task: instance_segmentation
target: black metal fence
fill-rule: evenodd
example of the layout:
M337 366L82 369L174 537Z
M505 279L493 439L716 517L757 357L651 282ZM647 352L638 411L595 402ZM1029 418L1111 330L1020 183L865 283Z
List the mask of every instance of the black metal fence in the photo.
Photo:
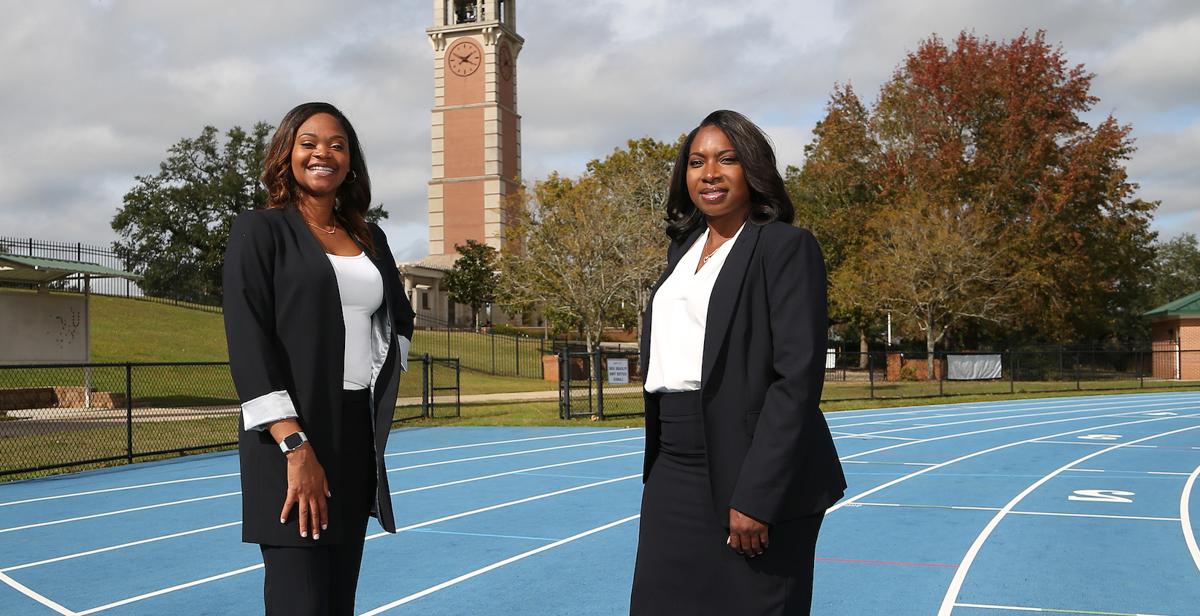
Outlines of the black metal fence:
M1200 389L1200 350L1165 349L1119 350L1072 350L1064 349L968 353L936 353L931 363L926 355L884 351L867 353L832 351L826 356L823 402L948 396L1156 389ZM567 419L587 416L599 419L644 414L638 351L615 350L577 351L565 349L558 353L560 418ZM953 368L978 361L987 368L982 373L965 377ZM623 379L623 368L617 371L619 384L613 383L611 358L627 361L628 380Z
M479 331L468 328L461 328L423 316L418 316L411 352L415 354L427 353L443 357L457 357L464 368L493 375L542 379L544 375L543 357L550 353L550 343L543 338L514 333L499 333L490 327Z
M109 247L77 242L57 242L4 236L0 236L0 254L81 261L130 272L129 264ZM136 282L124 279L99 278L89 280L90 292L94 294L116 296L201 310L209 312L218 312L222 309L216 304L203 304L170 297L148 296ZM84 276L71 276L51 284L54 289L77 292L84 292ZM13 284L8 286L26 287L30 285Z
M644 415L642 372L639 363L640 354L635 350L602 349L591 352L564 350L557 355L559 380L559 418L593 417L601 419Z
M13 365L0 366L0 479L45 475L60 470L76 470L203 451L221 450L235 446L240 408L227 362L185 362L181 363L144 363ZM428 417L459 416L459 368L457 359L424 356L410 358L410 376L401 377L400 398L393 413L393 424Z

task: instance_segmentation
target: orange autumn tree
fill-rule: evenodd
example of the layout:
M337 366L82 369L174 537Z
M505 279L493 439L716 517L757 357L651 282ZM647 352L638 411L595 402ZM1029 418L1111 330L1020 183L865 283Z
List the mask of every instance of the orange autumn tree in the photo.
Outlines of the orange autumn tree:
M1025 339L1099 341L1127 336L1138 327L1136 311L1152 262L1150 218L1158 203L1136 198L1137 185L1129 181L1124 163L1134 152L1131 128L1110 116L1092 126L1082 118L1099 100L1089 93L1092 76L1082 65L1069 65L1061 48L1047 44L1043 31L1003 42L963 33L950 46L936 36L922 42L894 72L866 117L855 122L870 137L871 147L841 147L842 151L871 151L868 163L833 169L819 157L801 171L800 176L821 177L817 171L848 176L822 184L863 187L851 219L869 218L867 224L846 226L839 231L860 237L839 242L852 248L830 272L833 303L874 312L889 310L906 315L909 326L925 334L928 351L952 327L973 327L999 337L1018 332ZM940 280L916 277L901 285L899 273L913 268L913 259L938 257L934 248L923 251L895 240L899 237L946 237L947 228L973 234L949 253L975 255L969 263L943 264ZM818 133L812 149L840 151L824 141L832 135ZM838 108L848 107L849 89L838 89L833 96ZM929 311L930 296L941 295L948 309ZM798 192L821 198L811 183ZM947 288L959 288L960 298L947 297ZM972 284L955 285L960 277L970 277Z

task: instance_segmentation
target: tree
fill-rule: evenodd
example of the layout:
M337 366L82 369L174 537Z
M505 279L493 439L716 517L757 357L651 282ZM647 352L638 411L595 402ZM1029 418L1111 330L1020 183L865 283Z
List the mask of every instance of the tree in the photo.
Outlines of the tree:
M605 327L621 312L622 304L634 301L636 289L663 264L647 258L639 243L639 234L629 232L645 222L641 211L623 201L607 197L603 186L588 174L574 180L553 173L546 179L535 183L531 192L513 203L509 212L509 246L501 260L501 282L505 304L516 312L539 307L551 323L560 329L575 328L583 333L589 352L598 345Z
M894 245L889 224L990 224L976 253L996 256L1009 269L1005 278L986 277L990 284L1024 290L1019 294L972 290L1013 304L985 303L989 312L955 320L957 327L1004 334L993 324L1004 321L1026 339L1094 341L1118 339L1135 329L1150 273L1154 233L1149 230L1150 217L1158 203L1136 198L1137 185L1128 181L1124 163L1135 151L1128 127L1111 116L1093 126L1080 118L1099 101L1089 93L1092 76L1082 65L1069 66L1062 50L1046 43L1043 32L998 42L963 33L949 46L936 36L924 41L897 68L864 119L846 88L836 88L810 154L815 160L793 178L802 213L815 220L832 257L830 294L837 311L856 306L870 313L878 309L874 288L861 282L876 260L886 260ZM945 214L899 220L890 212L915 210Z
M509 202L506 216L510 226L502 267L503 302L513 310L540 309L551 324L560 331L575 329L583 333L590 349L599 342L605 325L639 323L650 289L664 267L667 240L663 232L664 204L678 145L644 138L627 142L625 148L617 148L605 158L590 161L581 177L573 179L553 173Z
M484 304L494 302L498 285L498 251L491 246L468 239L466 245L456 245L456 250L460 255L451 270L446 273L443 279L443 286L447 289L451 301L470 306L472 313L472 321L477 330L479 326L479 311Z
M811 230L821 246L831 280L829 295L831 321L848 324L859 336L860 367L867 368L868 330L878 318L876 297L871 290L858 283L858 279L835 276L840 268L862 251L867 237L861 232L878 207L878 188L872 176L872 164L878 156L878 147L870 131L870 115L850 86L838 85L826 107L826 116L813 128L814 141L805 147L805 161L802 169L791 165L785 171L785 184L796 209L795 225Z
M994 225L985 212L920 201L905 206L893 207L871 220L871 233L876 239L870 258L855 261L838 272L839 277L854 277L873 292L880 307L898 313L916 326L926 340L928 375L933 376L934 350L951 326L964 319L978 319L1002 324L1012 317L1013 299L1022 289L1013 281L1011 269L1003 254L992 249Z
M1196 292L1200 291L1200 245L1195 234L1185 233L1169 240L1155 245L1154 278L1148 295L1147 310Z
M265 191L259 180L266 145L272 130L269 124L257 122L250 133L236 126L226 132L223 144L216 127L206 126L196 138L184 138L169 148L167 159L160 163L157 175L135 176L135 186L123 196L123 204L110 223L121 238L112 245L130 270L142 276L141 286L147 294L203 303L219 303L221 298L221 270L229 232L233 219L242 211L262 207L266 202ZM380 205L368 212L368 220L375 221L388 216Z
M605 158L590 161L586 167L587 173L601 188L603 198L613 200L615 207L632 208L631 214L639 221L626 228L628 250L635 256L639 264L635 271L645 276L635 282L633 299L623 312L635 315L637 331L641 332L641 319L649 298L649 292L665 264L667 244L663 230L664 208L675 158L685 136L681 135L674 144L663 142L647 137L628 141L625 149L617 148Z

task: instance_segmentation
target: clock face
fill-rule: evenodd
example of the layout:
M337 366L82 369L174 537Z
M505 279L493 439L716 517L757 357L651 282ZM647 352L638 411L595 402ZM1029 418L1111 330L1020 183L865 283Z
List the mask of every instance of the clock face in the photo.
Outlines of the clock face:
M447 63L450 71L459 76L468 76L474 73L482 63L482 50L474 43L468 40L463 40L452 46L447 52Z
M499 57L499 71L502 77L506 80L511 79L513 74L513 60L512 55L508 46L502 44L500 48Z

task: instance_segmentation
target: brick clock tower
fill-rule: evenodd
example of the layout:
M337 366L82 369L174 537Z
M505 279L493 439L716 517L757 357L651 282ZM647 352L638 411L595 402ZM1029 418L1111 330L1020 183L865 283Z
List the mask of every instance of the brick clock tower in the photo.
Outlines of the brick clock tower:
M516 87L516 60L524 41L516 32L516 0L434 0L434 26L426 30L434 52L434 106L432 112L432 174L428 192L429 232L429 255L456 255L455 246L472 239L501 249L504 237L503 201L516 190L521 168L520 151L520 117L517 112Z
M504 200L516 190L521 172L520 129L516 92L516 59L525 40L516 33L516 0L433 0L433 26L426 30L434 54L434 104L431 116L431 179L428 186L428 256L418 261L397 264L407 292L418 317L418 326L468 325L470 311L450 301L441 281L458 256L454 246L473 240L501 249L505 238ZM499 324L510 321L506 315L489 310L486 318Z

